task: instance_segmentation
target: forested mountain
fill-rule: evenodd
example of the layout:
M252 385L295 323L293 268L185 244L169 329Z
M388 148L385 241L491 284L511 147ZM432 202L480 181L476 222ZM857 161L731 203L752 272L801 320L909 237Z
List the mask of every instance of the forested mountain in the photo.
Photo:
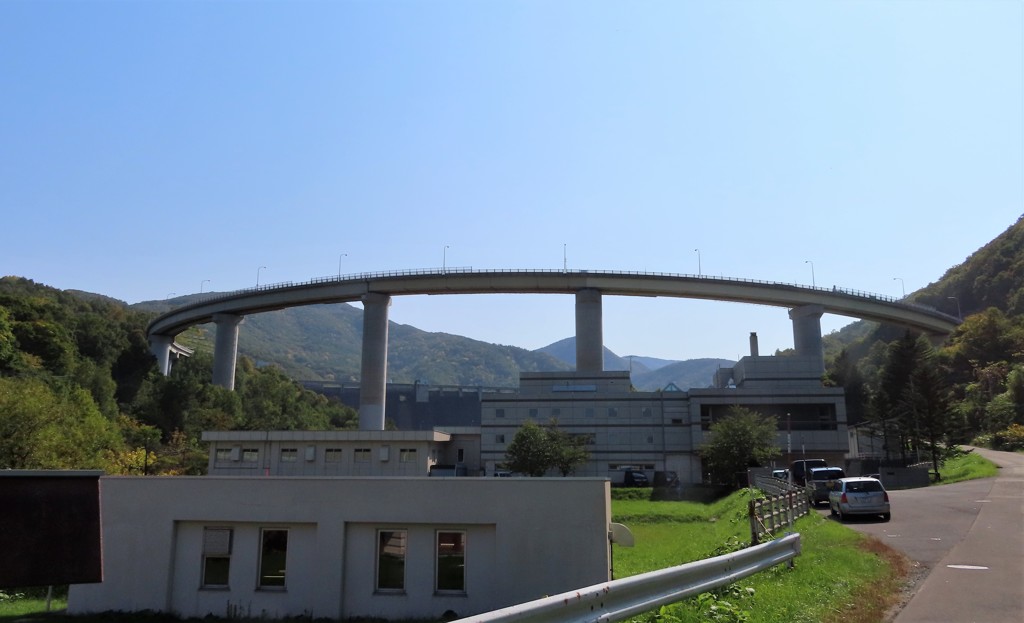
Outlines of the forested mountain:
M197 440L202 430L287 428L296 429L352 428L357 420L353 410L303 388L274 367L259 369L243 358L238 369L235 393L211 385L212 361L205 353L177 364L169 378L158 373L146 341L145 328L151 316L105 297L57 290L16 276L0 278L0 469L44 469L97 468L112 473L199 473L205 469L206 457Z
M851 423L862 422L882 432L890 439L886 453L902 455L931 450L940 442L977 440L1000 447L1024 447L1024 234L1024 220L1019 219L1014 225L928 286L908 296L908 300L963 317L963 324L937 349L926 340L897 327L857 322L826 338L829 380L846 388L848 415Z

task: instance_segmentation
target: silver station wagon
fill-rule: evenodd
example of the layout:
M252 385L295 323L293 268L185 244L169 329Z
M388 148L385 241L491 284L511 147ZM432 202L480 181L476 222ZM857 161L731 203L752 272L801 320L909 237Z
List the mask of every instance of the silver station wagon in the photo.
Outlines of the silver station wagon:
M858 515L869 515L880 516L885 522L891 518L889 497L880 480L868 477L848 477L834 481L833 487L829 493L829 502L831 514L836 515L842 520L849 516Z

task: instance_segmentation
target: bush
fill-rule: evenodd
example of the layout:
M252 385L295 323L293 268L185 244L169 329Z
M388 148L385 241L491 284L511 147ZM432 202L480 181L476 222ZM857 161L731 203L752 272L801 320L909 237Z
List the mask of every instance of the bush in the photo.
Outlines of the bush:
M1007 451L1017 451L1024 450L1024 426L1017 424L1012 424L1007 428L997 432L992 435L992 445L993 449Z

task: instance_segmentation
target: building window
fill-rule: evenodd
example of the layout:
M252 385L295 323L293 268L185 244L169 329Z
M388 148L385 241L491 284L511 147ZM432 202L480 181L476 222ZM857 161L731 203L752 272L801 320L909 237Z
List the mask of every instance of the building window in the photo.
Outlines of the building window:
M284 529L262 529L261 534L261 544L259 588L285 588L288 531Z
M378 533L376 590L381 591L404 591L405 565L407 534L406 530L380 530Z
M495 417L498 418L504 418L505 416L505 409L503 408L497 408L495 411Z
M242 461L246 463L258 463L259 451L257 448L244 448L242 451Z
M588 418L593 418L594 416L594 409L589 407L584 409L584 416Z
M216 453L216 462L227 462L231 461L231 455L232 453L231 448L217 448Z
M342 448L327 448L325 451L325 463L340 463L342 459Z
M368 448L358 448L354 450L354 462L370 462L371 458L371 450Z
M436 584L436 592L465 592L465 565L466 533L462 531L438 531L437 536Z
M671 424L676 425L682 425L683 423L683 419L681 418L672 418L671 420Z
M505 435L503 434L496 434L495 437L495 443L497 443L501 444L505 443Z
M653 411L651 407L644 407L642 410L642 417L650 417L653 415Z
M608 416L611 417L617 417L618 413L617 408L613 407L609 407L608 410Z
M457 450L457 463L463 463L464 461L464 457L465 453L464 449L461 448Z
M529 417L532 419L536 419L538 416L539 410L536 408L530 408L528 411Z
M416 462L417 451L414 447L413 449L400 449L400 463L412 463Z
M232 537L232 528L204 528L203 537L203 573L201 583L202 588L227 588L229 584L229 574Z
M559 408L552 408L551 411L551 416L554 417L559 417L561 413L561 409Z
M281 462L296 462L298 457L298 453L296 448L282 448L280 458Z

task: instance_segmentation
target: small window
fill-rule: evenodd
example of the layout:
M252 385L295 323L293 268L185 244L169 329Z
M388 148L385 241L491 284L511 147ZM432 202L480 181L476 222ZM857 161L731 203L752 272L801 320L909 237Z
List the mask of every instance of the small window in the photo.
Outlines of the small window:
M414 449L400 449L400 463L412 463L416 462L417 450L413 448Z
M377 570L376 590L381 591L404 591L405 565L407 534L406 530L379 530L378 535L377 560Z
M282 448L280 458L281 462L296 462L298 458L298 452L296 448Z
M503 408L499 408L495 410L495 417L498 418L504 418L505 416L505 409Z
M495 437L495 443L497 443L501 444L505 443L505 435L503 434L496 434Z
M611 417L616 417L618 416L618 412L617 408L613 407L609 407L608 410L608 416Z
M325 451L325 463L340 463L342 459L342 448L327 448Z
M552 407L551 412L552 417L557 417L561 415L561 409L559 408L553 408Z
M651 407L644 407L642 410L642 417L650 417L653 415L653 411Z
M231 448L217 448L215 457L217 462L227 462L231 461L231 455L232 453Z
M439 592L455 592L464 593L466 589L465 576L466 532L461 531L438 531L437 536L436 583L435 589Z
M681 425L684 423L683 422L682 418L672 418L671 420L671 424L676 425Z
M201 584L202 588L227 588L229 584L229 576L232 539L232 528L204 528L203 539L203 564Z
M358 448L354 450L354 462L371 462L371 450L368 448Z
M257 463L259 456L259 450L256 448L244 448L242 451L242 461L246 463Z
M464 457L465 453L464 449L461 448L457 450L457 462L459 463L463 463L464 461Z
M594 409L589 407L584 409L584 416L588 418L593 418L594 416Z
M530 418L535 419L538 417L539 411L537 408L530 408L528 412Z
M288 531L284 529L262 529L261 534L261 545L259 588L285 588L287 552Z

